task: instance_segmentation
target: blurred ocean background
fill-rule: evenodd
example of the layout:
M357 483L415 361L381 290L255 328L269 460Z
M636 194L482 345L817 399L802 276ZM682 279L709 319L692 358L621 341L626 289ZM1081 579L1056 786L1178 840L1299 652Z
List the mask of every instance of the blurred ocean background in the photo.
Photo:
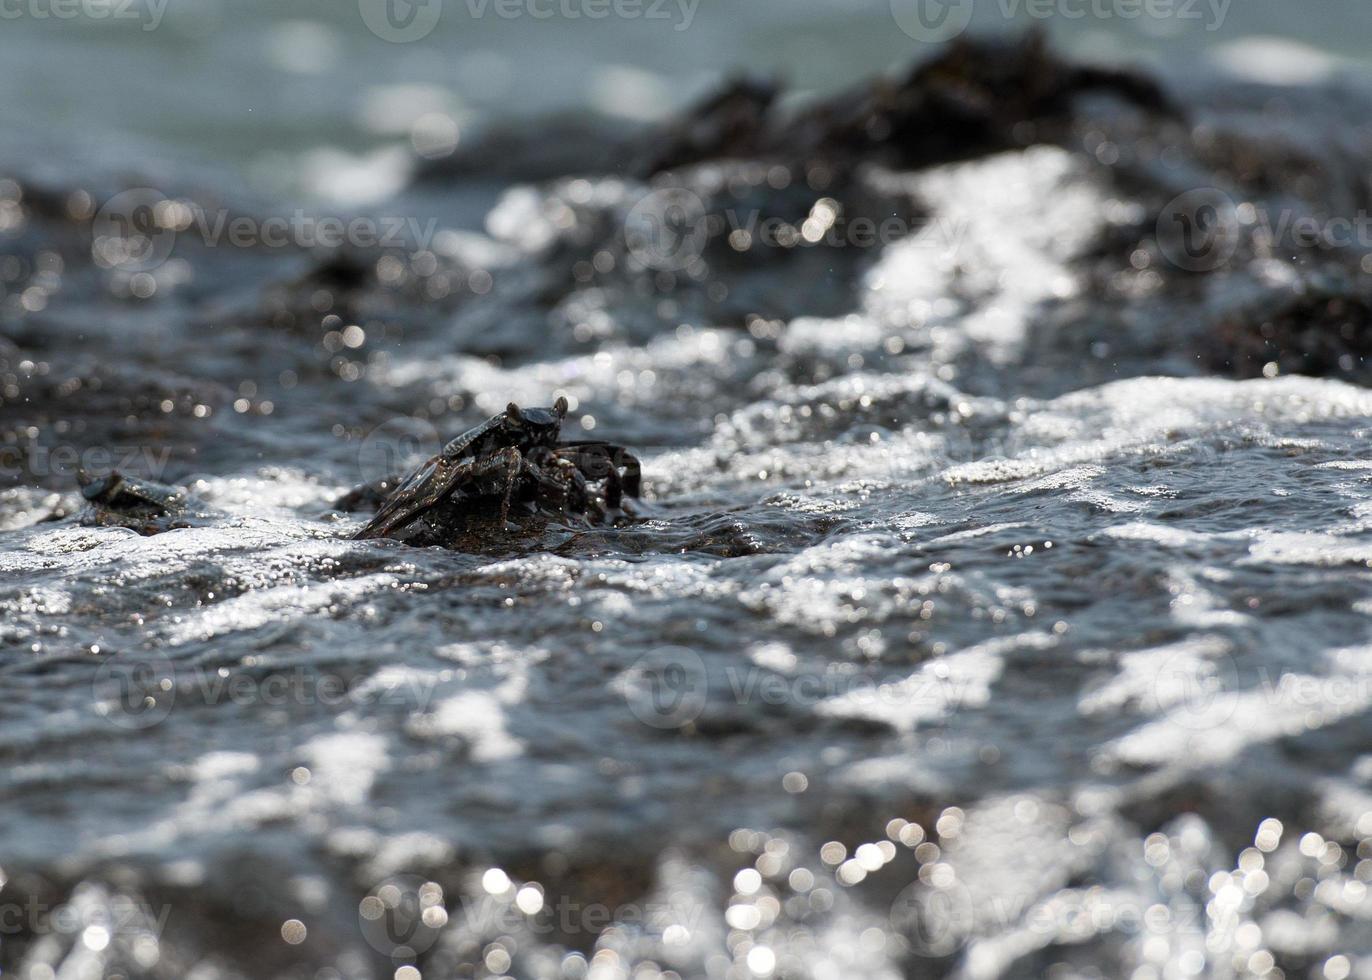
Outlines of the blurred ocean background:
M381 198L404 182L394 171L415 135L440 143L463 135L491 122L579 109L633 119L654 119L711 89L722 77L740 72L781 77L796 91L826 92L933 53L936 47L899 29L917 12L938 23L944 0L640 0L594 20L595 0L420 0L211 0L82 0L57 17L49 0L8 0L0 14L0 119L9 153L32 163L35 146L58 156L81 154L115 167L124 160L191 159L238 174L257 191L339 199ZM1371 58L1372 6L1360 0L1240 0L953 0L953 19L966 10L975 35L1042 27L1066 53L1097 61L1157 64L1172 81L1219 70L1290 84L1358 70ZM386 2L398 2L394 17L438 18L418 42L390 42L368 28L366 17L384 17Z

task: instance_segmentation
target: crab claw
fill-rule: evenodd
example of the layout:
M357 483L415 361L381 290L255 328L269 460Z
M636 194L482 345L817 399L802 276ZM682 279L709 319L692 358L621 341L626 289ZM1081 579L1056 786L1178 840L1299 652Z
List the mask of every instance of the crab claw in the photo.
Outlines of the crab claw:
M569 408L568 399L564 396L560 396L554 401L553 409L560 419L565 417Z
M523 414L517 403L511 402L507 404L506 415L511 421L518 422L523 422Z
M97 477L83 468L79 468L77 475L78 484L85 499L93 501L111 496L123 482L123 476L117 471L112 471L104 477Z

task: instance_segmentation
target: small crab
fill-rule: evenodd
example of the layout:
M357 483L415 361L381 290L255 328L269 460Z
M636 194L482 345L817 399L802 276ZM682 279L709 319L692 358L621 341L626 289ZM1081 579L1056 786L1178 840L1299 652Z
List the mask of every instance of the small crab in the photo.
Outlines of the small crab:
M123 526L146 536L173 529L205 525L217 516L215 512L184 489L126 476L117 471L98 477L79 469L77 476L82 495L90 505L80 518L83 524L98 526Z
M501 528L508 527L512 505L546 516L592 523L612 522L621 515L625 496L638 497L641 487L639 460L620 446L598 441L559 442L561 426L569 407L566 398L559 397L551 408L522 409L513 402L502 412L453 440L401 482L380 507L375 517L353 536L358 539L390 537L444 542L453 538L482 510L497 501Z

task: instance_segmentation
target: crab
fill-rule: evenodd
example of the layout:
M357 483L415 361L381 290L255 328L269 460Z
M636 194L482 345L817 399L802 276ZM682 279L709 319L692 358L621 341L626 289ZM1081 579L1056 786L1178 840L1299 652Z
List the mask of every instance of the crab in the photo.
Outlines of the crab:
M213 520L218 514L184 489L126 476L116 470L98 478L83 469L76 474L82 495L89 504L80 521L86 525L126 527L146 536L169 530L203 525Z
M624 496L638 497L641 490L640 461L622 447L602 441L559 441L561 426L569 407L566 398L558 397L552 407L522 409L512 401L503 412L459 436L405 478L383 502L375 516L353 536L357 539L391 538L446 543L496 502L500 528L509 529L512 506L541 516L588 524L614 523L624 516Z

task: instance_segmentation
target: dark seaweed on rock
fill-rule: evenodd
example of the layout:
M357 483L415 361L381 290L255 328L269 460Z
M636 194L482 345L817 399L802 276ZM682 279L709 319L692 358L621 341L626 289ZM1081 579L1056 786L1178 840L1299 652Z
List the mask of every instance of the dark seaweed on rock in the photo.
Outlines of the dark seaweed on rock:
M734 77L665 123L636 130L609 118L544 119L537 127L491 128L470 138L454 155L417 165L420 182L499 173L517 181L543 181L569 175L617 174L642 179L707 161L742 160L783 162L794 166L817 160L837 165L880 162L907 170L1060 138L1071 117L1074 98L1092 93L1112 95L1150 112L1182 119L1180 107L1149 76L1128 70L1070 63L1054 56L1041 32L1010 40L961 38L930 58L892 76L879 78L795 109L781 105L784 86L779 79L746 75Z
M542 182L577 174L605 174L617 172L635 151L641 136L641 127L601 116L554 117L539 119L535 125L493 123L467 136L452 155L416 163L416 182L423 186L454 180L494 180L500 182Z
M678 118L650 134L639 149L639 159L629 168L635 176L646 179L662 171L711 159L756 156L780 88L776 82L743 76L730 81L720 90L689 109Z
M1113 94L1150 112L1181 118L1180 110L1151 78L1131 71L1071 64L1053 56L1040 33L1012 42L960 39L930 61L918 63L900 75L866 83L788 115L776 108L776 86L751 80L737 81L649 138L654 151L637 169L643 177L709 158L779 159L789 161L824 161L832 164L881 163L901 169L915 169L1060 138L1070 118L1073 98L1090 93Z
M856 286L890 240L855 248L845 229L891 222L913 235L932 216L927 203L916 198L906 174L1040 143L1054 143L1079 154L1080 128L1096 117L1079 111L1079 97L1104 95L1131 108L1144 127L1177 129L1183 115L1154 81L1131 72L1074 65L1054 57L1038 34L1016 41L960 40L927 62L799 108L784 105L777 82L742 76L666 123L621 143L618 132L607 137L618 149L612 161L596 151L571 170L575 175L626 171L647 187L597 185L597 197L587 201L584 182L560 181L536 191L540 217L551 229L534 277L525 276L500 292L504 307L481 301L458 313L451 336L462 349L517 362L529 356L594 349L618 339L639 343L689 322L750 329L767 344L797 312L820 317L841 316L857 308ZM701 234L698 256L663 269L645 263L626 240L624 215L646 196L668 196L678 191L700 208L693 229ZM817 242L802 241L800 231L814 207L832 208L837 244L826 234ZM1138 237L1113 245L1102 259L1113 270L1126 265ZM757 230L781 223L781 240L764 241Z

